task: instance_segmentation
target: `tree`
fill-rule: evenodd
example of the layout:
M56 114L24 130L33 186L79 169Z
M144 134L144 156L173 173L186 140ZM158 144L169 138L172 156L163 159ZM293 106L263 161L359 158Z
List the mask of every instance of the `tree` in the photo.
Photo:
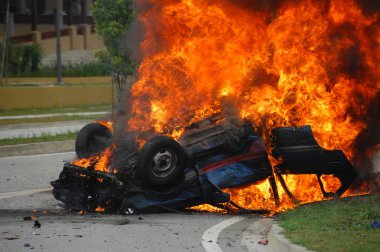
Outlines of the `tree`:
M106 51L98 54L99 58L103 61L111 63L115 72L119 75L124 75L131 74L134 69L134 65L129 54L124 45L121 44L122 39L128 29L134 20L135 16L132 0L96 0L93 5L92 11L96 26L96 30L99 35L102 36L104 43L106 47Z

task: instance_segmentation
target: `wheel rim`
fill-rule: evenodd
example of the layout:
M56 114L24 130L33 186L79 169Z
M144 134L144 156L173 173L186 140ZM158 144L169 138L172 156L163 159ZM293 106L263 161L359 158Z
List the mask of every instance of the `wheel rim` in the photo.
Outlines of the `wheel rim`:
M175 152L171 149L166 148L160 150L154 155L152 163L152 172L154 176L159 177L165 177L172 173L175 168L177 164L177 156Z

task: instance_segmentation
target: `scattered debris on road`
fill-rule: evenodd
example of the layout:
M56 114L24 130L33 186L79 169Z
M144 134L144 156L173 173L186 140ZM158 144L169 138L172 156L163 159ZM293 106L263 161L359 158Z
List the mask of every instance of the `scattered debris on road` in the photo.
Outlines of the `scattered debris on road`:
M126 225L130 223L130 221L128 220L123 220L119 222L118 221L117 225Z
M21 238L17 235L13 235L15 236L9 236L4 239L8 240L14 240L19 239Z
M23 217L23 220L26 221L36 220L38 218L36 216L32 215L31 216L27 216Z
M41 224L37 221L39 220L35 220L33 228L41 228Z
M380 222L379 222L375 220L374 220L372 224L371 222L371 227L375 229L378 228L380 228Z
M269 239L263 239L259 241L258 244L263 245L267 245L269 241L267 240Z

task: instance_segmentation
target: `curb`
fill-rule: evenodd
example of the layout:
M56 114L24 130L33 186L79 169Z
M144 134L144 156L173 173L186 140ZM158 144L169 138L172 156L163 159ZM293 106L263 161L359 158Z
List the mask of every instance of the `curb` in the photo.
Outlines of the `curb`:
M269 241L268 245L271 251L292 252L313 252L299 245L294 244L281 233L285 230L276 223L273 223L268 235L268 239Z
M74 151L75 147L75 140L68 140L64 141L42 142L36 143L24 144L12 145L0 146L0 157L20 156L24 155L28 155L45 154L52 153L67 152Z

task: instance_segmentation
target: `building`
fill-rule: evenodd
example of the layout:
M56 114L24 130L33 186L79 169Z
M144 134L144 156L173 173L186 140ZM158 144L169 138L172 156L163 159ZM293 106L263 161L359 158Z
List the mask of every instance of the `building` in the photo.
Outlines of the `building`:
M58 3L62 9L63 25L61 32L61 44L62 52L77 50L92 50L104 48L102 41L95 32L94 21L91 12L91 6L94 0L10 0L10 12L8 26L8 36L11 41L17 43L40 43L46 55L55 53L56 47L55 11ZM5 34L5 20L8 0L0 0L0 40L4 40Z

